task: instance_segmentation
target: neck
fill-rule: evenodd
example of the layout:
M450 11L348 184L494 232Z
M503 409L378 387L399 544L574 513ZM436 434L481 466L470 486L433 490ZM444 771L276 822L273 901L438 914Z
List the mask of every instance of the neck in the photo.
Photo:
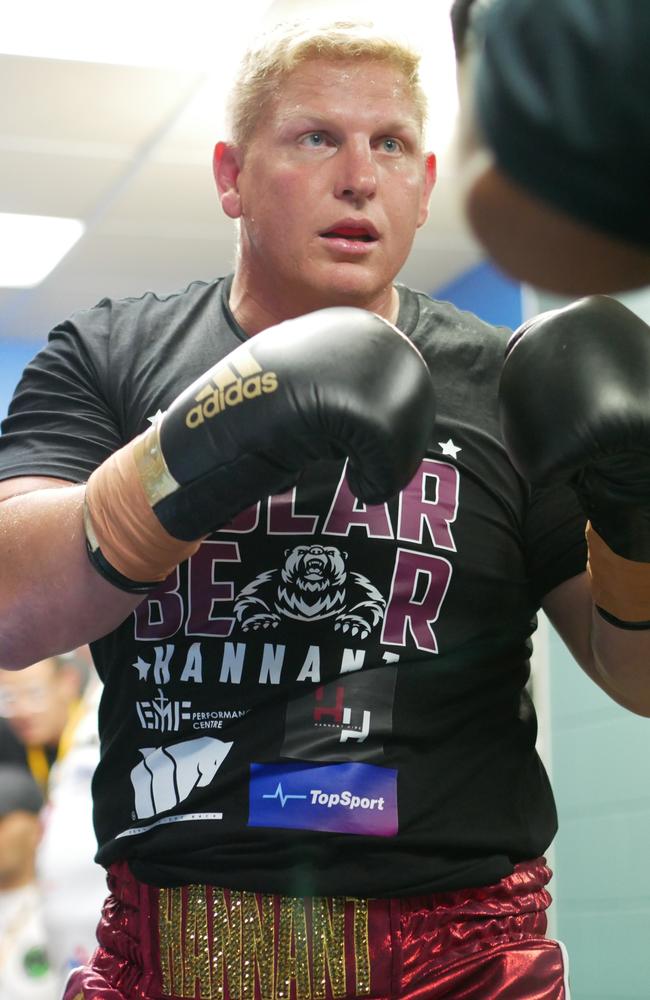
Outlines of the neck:
M392 284L375 296L361 301L345 301L340 297L334 300L297 289L294 294L276 295L272 293L268 294L258 290L239 268L235 274L230 292L229 306L239 326L250 336L284 321L321 309L343 305L366 309L395 324L399 313L399 294Z

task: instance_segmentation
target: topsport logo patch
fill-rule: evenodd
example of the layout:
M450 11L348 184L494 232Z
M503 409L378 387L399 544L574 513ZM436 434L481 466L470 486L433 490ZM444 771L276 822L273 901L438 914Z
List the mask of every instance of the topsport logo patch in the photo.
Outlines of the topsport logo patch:
M301 762L281 764L251 764L249 811L249 826L305 829L363 835L392 836L398 832L396 770L362 763L351 763L327 765L312 765Z

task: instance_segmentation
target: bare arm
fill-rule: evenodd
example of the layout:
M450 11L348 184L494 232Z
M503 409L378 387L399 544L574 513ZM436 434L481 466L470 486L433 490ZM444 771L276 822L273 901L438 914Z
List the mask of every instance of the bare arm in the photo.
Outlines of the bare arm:
M100 637L119 625L142 600L142 594L127 594L109 584L92 567L87 557L82 512L85 487L50 478L25 477L0 482L0 666L11 669L23 667L51 655L69 650Z
M543 607L550 621L582 669L617 703L637 714L650 718L650 629L632 630L621 629L607 623L597 611L592 600L589 578L586 572L562 583L544 598Z

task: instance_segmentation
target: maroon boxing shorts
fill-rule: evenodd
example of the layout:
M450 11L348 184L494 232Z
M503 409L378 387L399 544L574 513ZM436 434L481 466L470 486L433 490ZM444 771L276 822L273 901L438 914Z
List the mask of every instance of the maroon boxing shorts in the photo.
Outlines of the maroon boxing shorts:
M398 899L296 898L194 885L177 888L157 888L136 881L125 862L110 867L108 878L109 892L98 928L98 946L88 965L71 972L63 1000L345 1000L353 998L416 1000L569 1000L566 958L562 945L545 937L550 898L546 886L552 874L543 859L518 865L513 874L491 886Z

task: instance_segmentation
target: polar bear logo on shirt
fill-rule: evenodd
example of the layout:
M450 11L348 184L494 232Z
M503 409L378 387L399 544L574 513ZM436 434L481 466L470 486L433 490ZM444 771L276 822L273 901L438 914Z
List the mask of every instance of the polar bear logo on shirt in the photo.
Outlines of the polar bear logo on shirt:
M135 811L138 818L147 818L173 808L188 797L195 786L204 787L209 785L234 743L206 736L164 747L152 748L139 748L143 758L131 771L131 780L135 795Z
M285 559L281 568L263 572L241 590L234 601L234 611L243 631L276 628L283 617L310 622L333 617L333 629L364 640L383 618L387 602L369 580L360 573L347 571L348 554L335 547L313 544L297 546L284 552Z

